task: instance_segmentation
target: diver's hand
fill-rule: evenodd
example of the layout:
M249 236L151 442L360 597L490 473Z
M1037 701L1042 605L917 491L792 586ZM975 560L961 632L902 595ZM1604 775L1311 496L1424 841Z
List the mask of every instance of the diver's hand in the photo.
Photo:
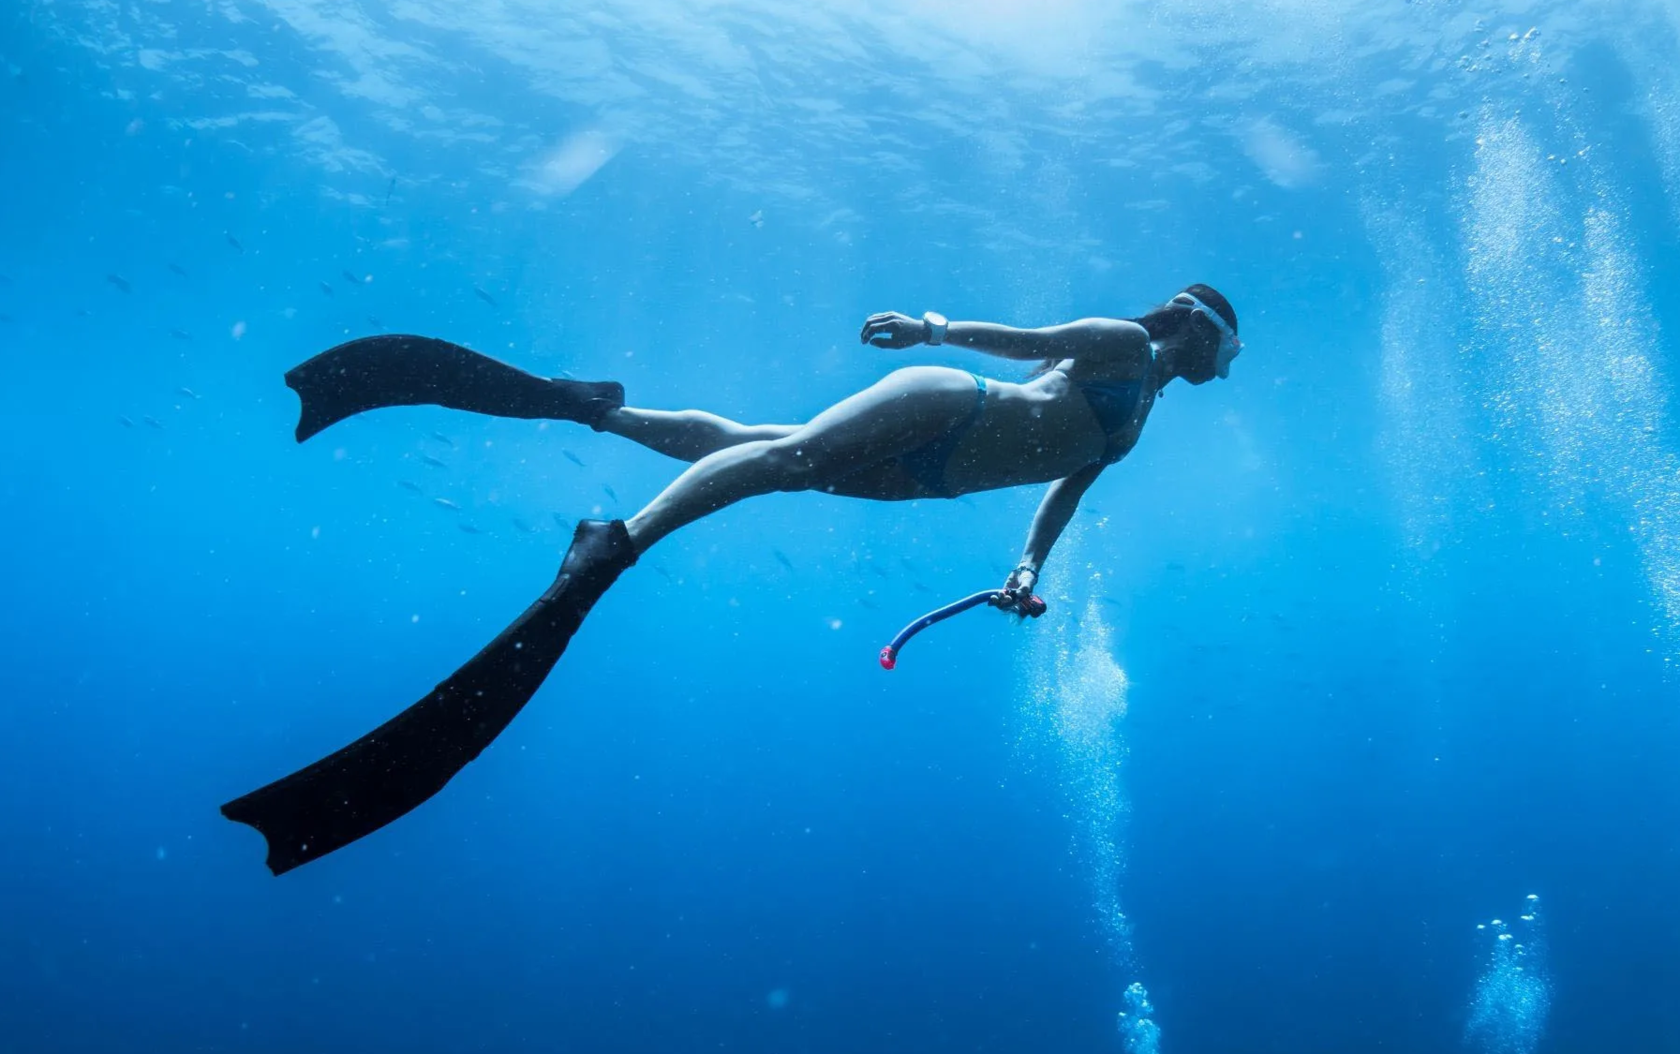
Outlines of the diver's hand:
M884 312L869 316L861 330L860 341L882 349L901 349L911 347L925 342L930 334L930 326L923 320L895 312Z
M1011 571L997 597L991 601L992 606L1024 616L1029 614L1035 606L1033 592L1037 582L1037 573L1029 567L1021 566Z

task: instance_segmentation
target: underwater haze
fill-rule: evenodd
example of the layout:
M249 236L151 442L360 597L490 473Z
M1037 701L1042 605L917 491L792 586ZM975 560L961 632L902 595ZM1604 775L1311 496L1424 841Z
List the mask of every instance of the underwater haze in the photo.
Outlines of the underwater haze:
M16 0L0 9L0 526L6 601L0 608L0 1051L39 1052L1121 1052L1128 1054L1673 1054L1680 1042L1680 283L1680 7L1657 0L801 0ZM437 335L547 375L622 381L632 405L797 423L906 363L952 365L1018 381L1029 367L946 346L887 351L858 343L864 317L888 309L1026 326L1141 314L1193 281L1217 286L1239 313L1244 350L1223 382L1168 388L1136 450L1095 485L1044 568L1042 619L979 609L927 630L886 673L878 649L923 611L1001 582L1017 560L1042 487L892 504L779 493L724 509L652 548L598 605L541 691L497 742L424 806L359 842L276 879L259 836L217 807L352 741L430 691L550 583L578 518L631 515L683 466L589 427L405 407L359 416L300 446L284 371L342 340L388 332Z

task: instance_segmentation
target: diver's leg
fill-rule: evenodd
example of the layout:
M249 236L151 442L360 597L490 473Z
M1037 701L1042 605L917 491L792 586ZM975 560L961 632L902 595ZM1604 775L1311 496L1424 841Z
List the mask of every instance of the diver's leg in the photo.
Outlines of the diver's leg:
M781 439L799 430L799 425L745 425L699 410L663 411L624 407L604 414L597 425L597 429L632 440L654 451L682 461L694 462L718 450L750 441Z
M635 551L640 553L677 528L744 498L774 491L793 491L821 487L934 440L962 422L975 405L975 380L967 372L939 367L912 367L898 370L870 388L831 407L794 432L781 438L751 441L724 448L701 458L626 524Z

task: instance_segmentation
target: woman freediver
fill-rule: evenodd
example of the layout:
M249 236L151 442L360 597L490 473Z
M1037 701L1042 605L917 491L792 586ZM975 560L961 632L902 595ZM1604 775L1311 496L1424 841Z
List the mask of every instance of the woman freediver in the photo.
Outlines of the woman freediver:
M1138 319L1092 318L1034 330L889 312L867 318L859 341L884 349L947 345L1040 364L1024 383L1003 382L948 367L906 366L799 425L744 425L699 410L661 411L628 407L620 384L539 377L461 346L427 337L388 335L355 340L323 352L285 375L303 403L296 435L299 442L356 413L388 406L432 404L501 417L570 420L631 439L691 466L628 521L580 520L555 582L519 619L420 702L336 754L221 807L224 815L257 828L269 842L268 866L278 875L368 834L424 802L488 745L538 689L593 604L642 553L678 528L745 498L777 491L813 490L880 501L938 498L1049 481L1050 485L1029 528L1022 558L1005 582L996 606L1019 611L1029 598L1045 559L1095 478L1131 451L1161 390L1176 377L1196 386L1226 375L1241 349L1235 311L1217 290L1196 283Z

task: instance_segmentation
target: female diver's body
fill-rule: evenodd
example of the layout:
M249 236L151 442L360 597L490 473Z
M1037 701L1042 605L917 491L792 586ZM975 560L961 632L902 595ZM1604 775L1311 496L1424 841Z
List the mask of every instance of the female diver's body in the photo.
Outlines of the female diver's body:
M675 413L622 407L604 413L595 426L694 465L625 525L638 554L681 526L756 493L817 489L848 497L886 501L954 497L967 493L1052 482L1030 532L1021 563L1008 588L1027 590L1084 493L1107 466L1132 450L1163 385L1180 376L1198 384L1225 374L1239 350L1228 303L1205 285L1180 293L1185 321L1208 316L1209 325L1180 325L1154 342L1144 321L1092 318L1037 330L983 323L949 322L939 342L1005 358L1043 361L1032 379L1015 384L945 367L903 367L802 425L742 425L696 410ZM895 349L926 342L934 325L894 313L871 316L860 337L864 342ZM1231 316L1230 338L1211 320L1220 307Z
M287 373L303 403L296 435L300 442L355 413L386 406L436 404L495 416L576 420L693 464L629 521L580 521L553 585L490 644L414 705L347 748L223 806L224 816L256 827L269 841L269 867L277 874L322 856L385 825L425 801L495 739L541 685L593 605L642 552L681 527L747 497L777 491L811 490L881 501L933 498L1045 482L1051 484L1031 524L1022 557L995 603L1022 611L1045 559L1097 475L1132 450L1162 387L1177 377L1196 385L1225 375L1239 351L1235 313L1221 294L1195 284L1138 320L1089 319L1036 330L886 313L866 320L861 341L888 350L941 343L1041 365L1030 380L1014 384L944 367L906 366L799 425L743 425L700 411L666 412L625 407L621 384L539 377L449 342L414 335L365 338L332 348Z

